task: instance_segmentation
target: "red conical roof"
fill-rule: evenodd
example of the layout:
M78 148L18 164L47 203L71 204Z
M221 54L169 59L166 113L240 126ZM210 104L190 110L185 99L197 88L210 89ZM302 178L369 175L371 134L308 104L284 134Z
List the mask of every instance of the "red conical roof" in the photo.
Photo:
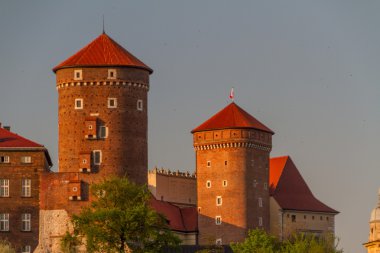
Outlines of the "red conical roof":
M192 133L196 132L216 129L239 128L250 128L264 131L269 133L274 134L274 132L256 119L233 102L220 111L202 124L196 128L192 130Z
M55 73L58 70L63 68L74 67L83 67L106 66L114 66L135 67L145 69L151 73L154 71L146 65L141 61L130 53L111 38L107 34L103 33L90 43L75 54L52 69Z

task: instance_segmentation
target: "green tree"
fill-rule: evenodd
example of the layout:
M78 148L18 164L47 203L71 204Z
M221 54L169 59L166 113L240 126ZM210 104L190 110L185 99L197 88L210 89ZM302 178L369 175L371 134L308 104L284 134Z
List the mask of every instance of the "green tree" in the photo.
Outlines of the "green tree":
M277 250L279 246L279 244L276 238L275 237L268 234L267 234L264 230L260 229L249 230L248 236L243 243L233 243L230 245L233 251L233 252L240 253L273 253L278 252Z
M318 237L314 235L310 234L299 233L294 235L282 244L281 252L286 253L342 253L343 250L338 249L338 244L335 242L338 241L333 234L324 234Z
M15 249L13 247L8 241L4 240L0 240L0 252L3 253L16 253Z
M91 192L93 196L97 196L89 208L84 208L79 215L74 215L72 219L74 227L74 231L73 235L66 235L62 241L63 250L66 246L66 252L75 252L77 242L77 238L85 238L78 241L85 241L87 252L105 252L109 253L118 252L150 253L162 252L165 247L177 247L180 241L169 229L165 218L149 207L149 202L151 195L146 186L140 186L128 181L126 178L115 178L96 185L91 186ZM67 243L63 243L66 239Z

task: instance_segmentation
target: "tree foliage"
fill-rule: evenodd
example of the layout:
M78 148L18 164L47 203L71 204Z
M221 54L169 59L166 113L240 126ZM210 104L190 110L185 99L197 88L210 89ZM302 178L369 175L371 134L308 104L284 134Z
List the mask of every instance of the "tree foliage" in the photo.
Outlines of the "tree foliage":
M263 230L259 229L255 229L250 231L245 241L241 243L235 243L231 244L232 252L241 253L343 253L343 250L339 250L336 241L337 241L334 235L330 234L324 234L320 236L317 236L310 234L299 233L294 235L288 239L282 242L277 241L275 237L269 235Z
M4 240L0 240L0 252L3 253L16 253L16 251L13 247L8 241Z
M93 202L89 208L84 208L80 214L73 216L74 234L66 236L62 242L62 246L66 248L66 252L72 252L71 249L76 247L77 240L74 238L83 237L85 241L87 252L104 252L108 253L119 252L127 252L131 251L137 253L161 252L166 247L175 247L179 245L180 241L169 229L165 218L149 207L149 200L151 196L146 186L140 186L128 181L126 178L116 178L91 186L91 193L98 198ZM65 239L67 243L63 242Z

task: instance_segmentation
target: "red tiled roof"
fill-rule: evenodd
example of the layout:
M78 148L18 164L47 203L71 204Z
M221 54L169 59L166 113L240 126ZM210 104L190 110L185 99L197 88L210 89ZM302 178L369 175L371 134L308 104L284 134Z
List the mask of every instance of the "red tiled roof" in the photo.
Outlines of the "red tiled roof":
M324 204L316 198L314 196L304 180L293 162L289 156L284 157L270 158L270 195L275 199L282 209L289 210L309 211L320 212L337 213L339 212Z
M274 132L267 127L237 105L233 102L213 116L202 124L196 128L192 130L192 133L196 132L216 129L237 128L250 128L260 130L274 134Z
M179 231L184 232L194 232L198 230L198 226L197 213L196 207L191 207L181 208L172 204L168 202L162 201L156 199L152 196L150 203L151 207L159 213L165 216L169 222L169 226L171 230Z
M25 138L0 127L0 148L28 148L43 147L43 145L41 145Z
M82 67L105 66L114 66L135 67L145 69L151 73L154 71L146 65L141 61L121 46L111 38L107 34L103 33L90 43L75 54L52 69L55 72L60 69L70 67Z

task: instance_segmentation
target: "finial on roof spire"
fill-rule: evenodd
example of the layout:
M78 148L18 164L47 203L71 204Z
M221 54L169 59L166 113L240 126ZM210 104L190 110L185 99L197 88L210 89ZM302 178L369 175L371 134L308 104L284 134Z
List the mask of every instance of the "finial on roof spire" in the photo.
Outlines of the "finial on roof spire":
M232 87L230 92L229 97L232 101L233 103L234 99L234 87Z
M102 33L105 34L105 26L104 17L104 13L103 16L103 29Z

